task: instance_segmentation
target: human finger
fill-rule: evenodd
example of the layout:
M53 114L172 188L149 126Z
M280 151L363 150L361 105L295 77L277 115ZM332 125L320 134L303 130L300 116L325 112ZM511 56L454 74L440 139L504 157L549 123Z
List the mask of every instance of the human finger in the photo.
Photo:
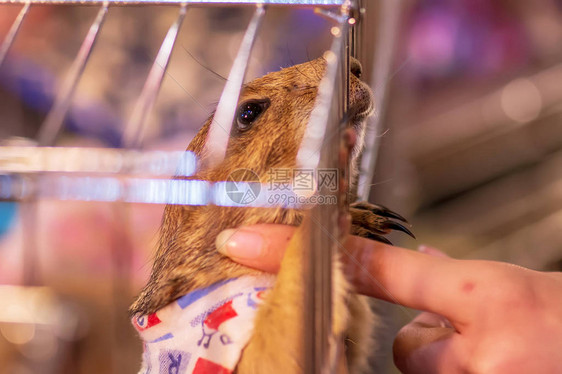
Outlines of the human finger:
M421 245L418 247L418 251L435 257L450 258L448 255L441 251L433 247L432 247L425 245Z
M492 262L482 261L457 260L442 256L432 256L414 251L388 245L360 237L350 236L342 246L343 259L346 264L346 272L360 293L416 309L433 312L447 317L456 328L461 328L471 320L489 286L490 279L503 267Z
M436 257L354 236L350 236L340 247L346 267L346 272L360 293L416 309L430 311L446 317L458 328L470 320L471 314L480 301L474 289L486 285L486 279L482 279L482 266L477 265L475 261L462 261L441 257ZM263 224L223 231L217 238L217 247L220 252L245 265L269 272L277 272L287 244L297 228L283 225Z
M395 364L403 373L441 373L445 372L452 373L457 364L455 360L455 345L458 344L457 332L450 326L445 318L432 313L422 312L415 319L400 330L395 339L393 346L393 356Z
M228 229L221 232L217 237L215 242L217 250L237 262L243 265L272 273L277 273L286 248L297 227L285 225L269 224L259 224L235 229Z

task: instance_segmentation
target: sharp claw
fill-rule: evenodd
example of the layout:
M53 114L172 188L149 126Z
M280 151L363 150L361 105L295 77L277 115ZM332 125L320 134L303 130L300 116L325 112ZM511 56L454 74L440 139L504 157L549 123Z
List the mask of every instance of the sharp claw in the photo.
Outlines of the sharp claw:
M373 233L369 233L367 237L367 238L381 242L389 245L393 245L393 243L385 237Z
M417 238L415 236L408 228L401 224L397 222L391 221L387 221L382 224L383 229L388 229L401 231L407 234L413 238Z
M377 206L381 209L379 209L378 214L385 217L390 218L396 219L403 222L407 223L407 221L404 217L384 206L380 205Z
M386 207L381 205L375 204L370 205L369 203L360 203L353 207L357 209L373 211L375 213L381 216L388 218L396 219L403 222L407 223L408 221L402 216Z

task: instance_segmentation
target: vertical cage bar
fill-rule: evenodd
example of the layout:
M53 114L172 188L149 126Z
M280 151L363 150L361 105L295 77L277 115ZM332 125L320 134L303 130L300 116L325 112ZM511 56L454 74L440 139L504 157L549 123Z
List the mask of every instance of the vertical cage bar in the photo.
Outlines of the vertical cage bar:
M40 146L48 146L53 145L61 130L63 125L64 118L70 106L77 85L83 73L98 35L107 13L108 9L107 1L100 9L95 19L88 32L55 100L54 104L41 127L38 136L38 142Z
M307 249L304 254L305 263L303 276L305 283L304 308L304 324L306 331L304 335L305 373L330 373L334 371L338 348L338 342L332 340L332 289L333 261L339 235L337 231L340 208L339 204L316 205L311 211L310 236L304 239L303 248ZM347 100L346 90L347 78L347 54L345 40L348 36L347 17L342 16L333 39L331 49L325 55L327 62L326 72L319 86L316 102L297 156L298 167L315 169L324 168L338 171L339 164L340 124L345 115L344 111ZM327 196L339 197L337 192L331 191L325 187L319 186L317 194Z
M239 98L254 42L265 13L265 9L263 5L259 4L248 26L224 88L214 116L210 126L204 153L206 157L204 161L207 166L215 165L223 160L225 155L231 131L232 123L236 113L238 100Z
M0 67L1 67L18 33L31 5L28 1L22 8L19 13L17 17L14 21L0 48Z
M186 4L182 4L177 18L168 31L165 37L147 78L141 94L138 99L133 110L131 117L125 128L123 136L122 145L125 148L140 148L142 140L145 130L147 118L154 104L159 91L162 84L163 78L169 64L170 59L177 37L179 31L185 17L187 6Z
M398 29L401 4L401 0L381 0L379 6L376 41L377 50L373 64L373 75L369 86L374 87L374 92L376 108L376 115L372 118L368 120L365 136L365 144L367 145L363 153L360 168L361 172L359 177L358 188L358 195L361 200L368 201L370 195L372 182L374 176L380 142L378 137L385 110L388 82L391 77L391 70L394 53L394 48L398 34Z
M322 147L328 130L328 124L330 120L331 110L331 105L335 97L335 93L333 89L336 85L338 77L338 68L343 61L340 57L343 52L344 43L343 39L348 35L343 36L347 31L347 21L342 21L338 26L340 31L334 37L330 51L326 52L324 56L327 61L326 73L319 85L315 106L312 111L310 117L301 145L297 154L297 163L299 167L316 169L319 165Z
M364 29L361 22L366 9L365 0L355 0L354 2L352 15L353 21L352 26L350 30L350 55L356 58L363 63L366 51L364 49L362 42L364 39Z

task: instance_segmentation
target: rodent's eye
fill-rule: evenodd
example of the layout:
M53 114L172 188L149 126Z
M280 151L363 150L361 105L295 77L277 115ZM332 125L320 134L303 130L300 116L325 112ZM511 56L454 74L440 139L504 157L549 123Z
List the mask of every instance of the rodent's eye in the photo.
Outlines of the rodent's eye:
M241 131L245 131L249 129L252 125L269 106L269 100L251 100L243 103L239 106L236 118L237 128Z

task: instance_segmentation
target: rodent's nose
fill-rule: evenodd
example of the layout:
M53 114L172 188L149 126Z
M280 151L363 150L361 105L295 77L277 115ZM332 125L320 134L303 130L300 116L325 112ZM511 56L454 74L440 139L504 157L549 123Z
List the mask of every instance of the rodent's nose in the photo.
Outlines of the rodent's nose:
M355 119L363 119L372 113L373 107L373 98L370 90L366 83L361 81L362 67L358 60L350 56L349 63L350 74L349 85L349 107L350 111L355 113L354 116Z
M349 66L350 64L350 71L355 77L360 78L361 78L362 72L362 67L360 63L356 58L350 57Z

